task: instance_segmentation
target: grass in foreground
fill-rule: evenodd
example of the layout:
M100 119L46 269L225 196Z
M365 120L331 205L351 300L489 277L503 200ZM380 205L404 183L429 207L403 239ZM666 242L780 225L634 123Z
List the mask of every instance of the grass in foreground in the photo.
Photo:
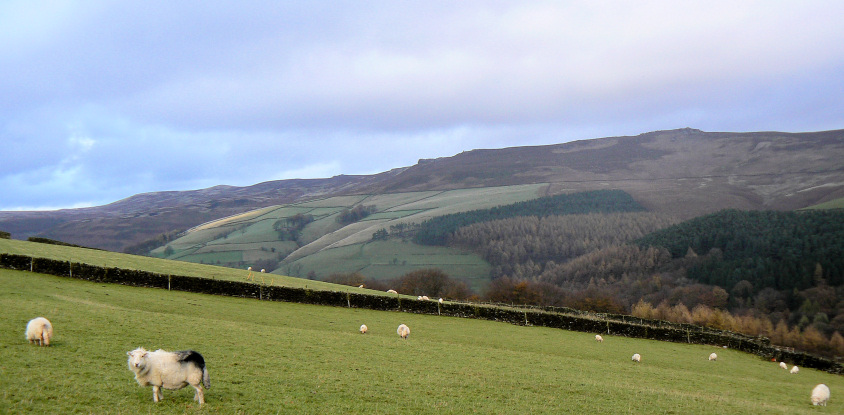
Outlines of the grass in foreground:
M0 324L0 413L87 413L110 414L163 413L306 413L442 414L607 413L840 413L844 387L843 377L806 369L795 376L752 355L708 346L679 344L606 336L603 344L596 344L592 334L465 319L259 301L95 283L17 271L0 270L0 306L5 312ZM164 401L153 404L151 388L138 387L126 365L126 352L139 346L172 350L194 349L202 353L208 363L212 386L201 409L192 400L192 388L164 392ZM56 328L52 347L41 348L26 343L23 333L26 321L40 315L49 318ZM811 407L809 393L816 383L826 383L832 391L830 407ZM399 339L394 330L402 322L412 329L409 340ZM361 323L369 325L370 333L363 336L356 331ZM634 352L644 356L641 365L629 361ZM706 361L713 349L720 355L717 362Z

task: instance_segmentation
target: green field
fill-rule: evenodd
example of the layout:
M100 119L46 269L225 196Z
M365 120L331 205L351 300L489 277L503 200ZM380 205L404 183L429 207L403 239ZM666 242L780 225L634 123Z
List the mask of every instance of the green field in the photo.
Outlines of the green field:
M327 249L282 266L278 271L284 274L304 278L311 270L329 274L336 273L358 272L372 279L390 279L411 271L424 268L438 268L455 278L465 282L476 292L481 292L489 282L490 265L479 256L473 253L437 246L423 246L394 239L386 241L375 241Z
M0 239L0 253L4 253L83 263L105 267L115 267L125 269L143 270L156 273L189 276L234 281L246 281L249 271L224 267L161 259L104 251L5 239ZM322 290L379 294L384 294L375 291L353 287L272 274L261 274L256 272L252 274L260 283L263 276L266 285L285 286L295 288L308 288L316 290Z
M95 283L18 271L0 270L0 304L5 312L0 324L0 413L36 413L159 414L184 413L255 414L262 413L331 414L349 413L386 414L527 414L596 413L761 414L842 413L843 377L805 368L795 375L753 355L709 346L677 344L609 336L599 345L591 334L468 319L261 301ZM193 349L203 353L212 379L206 405L199 409L192 399L192 388L164 392L164 401L154 404L151 389L138 387L126 365L126 352L140 346L173 350ZM47 316L56 328L52 346L43 348L28 344L23 335L26 321L37 316ZM818 383L827 383L833 395L828 407L812 407L809 401L810 390ZM409 340L399 339L394 330L402 322L412 327ZM629 361L634 352L644 357L640 365ZM371 333L361 336L357 328L365 322ZM715 363L706 359L713 350L720 355Z
M388 229L393 225L419 223L437 216L510 204L537 198L547 189L547 184L528 185L371 195L338 196L288 205L269 207L225 218L195 227L176 240L151 252L157 257L238 268L244 268L259 260L284 260L276 270L267 270L279 274L306 275L311 271L320 279L334 273L362 272L366 277L376 279L395 278L427 264L434 264L451 276L465 282L479 293L488 283L490 266L475 255L467 264L466 253L446 248L434 250L408 243L398 250L391 245L369 244L373 234L380 229ZM273 229L273 224L297 214L312 215L314 220L302 229L298 245L290 241L279 241L278 232ZM358 222L345 225L337 223L336 218L343 209L350 209L357 205L375 206L376 212ZM380 252L373 247L386 247L386 251ZM356 252L351 259L348 252ZM337 263L336 258L344 259Z
M844 209L844 198L839 198L830 201L811 206L805 208L800 210L821 209Z

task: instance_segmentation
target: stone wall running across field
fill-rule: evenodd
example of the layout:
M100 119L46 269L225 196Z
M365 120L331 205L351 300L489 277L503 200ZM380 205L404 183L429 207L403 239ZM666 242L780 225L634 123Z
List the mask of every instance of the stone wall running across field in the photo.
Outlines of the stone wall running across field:
M543 307L517 307L501 305L449 302L442 304L436 301L420 300L392 295L375 295L272 286L253 283L161 274L129 269L109 268L79 263L11 254L0 254L0 268L20 270L103 283L108 283L265 300L389 311L396 311L490 320L520 325L540 326L575 331L675 342L723 346L808 368L813 368L836 374L844 374L844 366L832 360L806 353L789 350L771 345L767 338L750 336L692 325L644 319L631 316L589 313L565 308Z

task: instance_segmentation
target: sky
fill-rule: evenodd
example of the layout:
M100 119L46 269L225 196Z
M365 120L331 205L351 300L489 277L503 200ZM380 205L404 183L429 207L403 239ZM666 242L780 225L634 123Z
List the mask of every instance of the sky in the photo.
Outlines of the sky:
M448 157L467 150L546 144L688 127L711 131L818 131L844 129L844 3L840 1L711 0L701 1L280 1L58 1L0 0L0 210L44 210L102 205L144 192L200 189L218 185L246 186L272 180L372 174L416 164L419 158Z

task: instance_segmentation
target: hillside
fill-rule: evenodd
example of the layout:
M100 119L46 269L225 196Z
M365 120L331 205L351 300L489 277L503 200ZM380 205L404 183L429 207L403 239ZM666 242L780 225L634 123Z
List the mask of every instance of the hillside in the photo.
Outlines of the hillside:
M547 183L546 195L586 190L622 189L650 211L665 213L685 219L727 208L787 210L799 209L844 197L844 130L808 133L755 132L751 133L705 132L692 129L648 132L637 136L593 139L553 145L467 151L451 157L420 161L415 165L369 176L339 176L327 179L273 181L246 187L218 186L207 189L181 192L161 192L138 195L105 206L47 212L0 212L0 228L19 239L37 235L78 244L119 251L164 234L180 232L208 221L264 207L343 195L364 195L434 191Z

